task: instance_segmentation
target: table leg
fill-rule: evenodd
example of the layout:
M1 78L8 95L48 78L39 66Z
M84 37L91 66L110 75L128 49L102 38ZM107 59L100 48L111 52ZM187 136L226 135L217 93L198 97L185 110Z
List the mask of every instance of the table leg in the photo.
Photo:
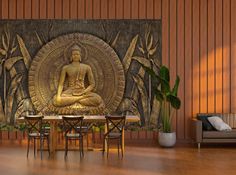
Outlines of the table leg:
M107 152L107 140L105 138L105 152ZM105 125L104 130L104 134L108 132L107 130L106 123L105 123L104 127ZM103 139L104 139L104 138L103 137Z
M122 130L122 152L123 150L122 155L124 154L125 145L124 132L124 127Z
M56 150L57 140L57 122L53 121L51 121L50 124L50 153L53 154L54 154Z

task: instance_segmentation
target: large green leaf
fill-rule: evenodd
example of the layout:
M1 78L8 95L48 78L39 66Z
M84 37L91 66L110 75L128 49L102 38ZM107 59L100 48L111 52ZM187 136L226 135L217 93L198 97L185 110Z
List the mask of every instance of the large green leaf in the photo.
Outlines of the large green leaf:
M178 89L180 80L179 76L177 75L175 82L174 88L172 90L172 94L175 96L177 96Z
M167 97L167 101L170 102L171 106L176 109L179 109L181 105L181 102L179 98L171 94L168 94Z
M141 64L142 66L149 75L151 75L151 77L155 80L153 81L160 82L161 84L161 92L165 94L169 93L170 91L170 86L168 81L167 81L169 76L169 72L167 68L165 67L162 66L160 70L160 74L161 72L162 70L162 76L160 75L160 76L154 72L154 70L150 68L145 66L146 65ZM167 72L166 70L167 69Z
M169 83L170 79L169 70L166 66L161 66L160 71L160 77Z

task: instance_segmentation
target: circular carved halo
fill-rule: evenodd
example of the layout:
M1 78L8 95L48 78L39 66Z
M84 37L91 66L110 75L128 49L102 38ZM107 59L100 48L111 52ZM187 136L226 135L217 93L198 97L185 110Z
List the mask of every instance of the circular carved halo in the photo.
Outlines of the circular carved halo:
M99 38L89 34L74 33L72 34L64 35L54 39L42 47L36 55L31 64L29 72L29 90L32 101L37 111L49 111L48 107L51 100L56 93L60 72L64 65L68 64L68 60L65 59L65 49L72 43L80 43L84 47L86 51L85 55L86 59L82 59L82 63L87 64L91 66L96 84L94 91L102 97L106 107L106 110L111 113L115 112L123 97L125 85L125 80L123 67L116 53L109 45Z

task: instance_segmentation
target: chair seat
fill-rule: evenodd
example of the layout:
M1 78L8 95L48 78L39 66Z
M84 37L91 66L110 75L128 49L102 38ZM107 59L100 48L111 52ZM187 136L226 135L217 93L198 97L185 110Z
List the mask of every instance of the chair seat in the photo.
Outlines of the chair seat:
M119 138L123 135L120 133L109 133L107 136L107 137L112 139L113 138Z
M48 137L49 135L49 133L39 134L41 133L29 133L29 136L32 137L40 137L40 135L44 137Z
M65 135L67 136L65 137L72 138L80 138L82 136L78 133L69 133Z

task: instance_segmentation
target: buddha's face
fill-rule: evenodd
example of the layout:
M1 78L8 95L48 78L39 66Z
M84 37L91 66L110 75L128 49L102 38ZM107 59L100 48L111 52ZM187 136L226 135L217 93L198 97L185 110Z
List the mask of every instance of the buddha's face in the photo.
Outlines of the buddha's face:
M72 62L80 62L81 60L81 55L80 51L77 50L73 50L72 53L71 58Z

